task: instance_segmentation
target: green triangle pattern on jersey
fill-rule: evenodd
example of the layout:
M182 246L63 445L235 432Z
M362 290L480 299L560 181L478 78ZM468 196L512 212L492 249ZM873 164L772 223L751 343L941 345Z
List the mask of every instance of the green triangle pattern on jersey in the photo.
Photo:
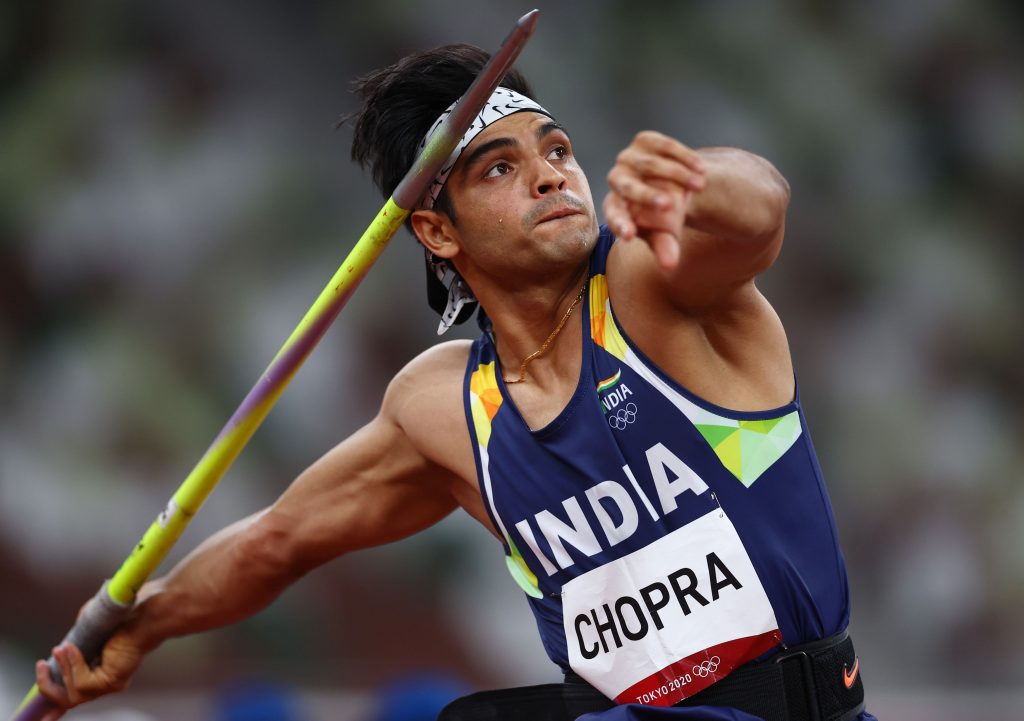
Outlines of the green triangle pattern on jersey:
M528 595L535 598L543 598L543 594L540 590L537 577L530 570L515 544L510 538L506 537L510 551L505 557L508 571L523 591Z
M802 433L798 410L778 418L763 420L735 420L722 417L714 418L714 422L697 422L695 426L712 447L725 467L748 488L793 445Z

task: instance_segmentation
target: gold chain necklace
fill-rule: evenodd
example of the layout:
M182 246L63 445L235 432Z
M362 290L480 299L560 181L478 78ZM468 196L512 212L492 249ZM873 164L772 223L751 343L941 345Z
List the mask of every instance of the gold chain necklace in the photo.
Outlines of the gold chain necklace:
M573 301L557 326L542 344L539 349L525 358L520 365L519 374L519 378L515 380L511 380L503 376L503 380L506 385L520 383L526 380L525 375L528 364L545 353L552 342L559 334L568 320L574 309L583 298L587 288L587 282L585 281L579 293Z

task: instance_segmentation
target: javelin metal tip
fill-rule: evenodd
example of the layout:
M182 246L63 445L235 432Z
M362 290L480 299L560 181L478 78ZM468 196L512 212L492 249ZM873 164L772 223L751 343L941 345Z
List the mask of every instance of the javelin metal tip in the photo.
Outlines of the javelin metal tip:
M533 31L539 16L540 11L539 9L535 9L525 14L517 21L517 25L519 28L523 28L529 32Z

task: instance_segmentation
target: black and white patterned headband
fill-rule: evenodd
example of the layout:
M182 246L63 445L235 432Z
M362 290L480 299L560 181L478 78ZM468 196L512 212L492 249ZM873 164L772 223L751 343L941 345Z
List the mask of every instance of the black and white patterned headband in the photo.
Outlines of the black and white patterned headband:
M479 133L495 122L515 113L526 111L535 112L552 117L550 113L533 100L515 91L505 87L498 87L485 104L432 182L420 205L421 209L432 209L452 170L465 149ZM422 152L445 118L452 112L456 103L452 103L438 118L425 135L420 144L418 152Z

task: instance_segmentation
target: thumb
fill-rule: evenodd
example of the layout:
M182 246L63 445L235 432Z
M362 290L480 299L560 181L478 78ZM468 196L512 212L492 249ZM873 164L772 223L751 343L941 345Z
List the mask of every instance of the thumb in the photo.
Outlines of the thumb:
M649 245L654 253L657 263L663 270L670 271L677 267L680 259L680 252L679 241L673 234L666 232L658 232L650 234Z
M41 721L58 721L64 714L66 709L58 708L54 708L46 713L42 718Z

